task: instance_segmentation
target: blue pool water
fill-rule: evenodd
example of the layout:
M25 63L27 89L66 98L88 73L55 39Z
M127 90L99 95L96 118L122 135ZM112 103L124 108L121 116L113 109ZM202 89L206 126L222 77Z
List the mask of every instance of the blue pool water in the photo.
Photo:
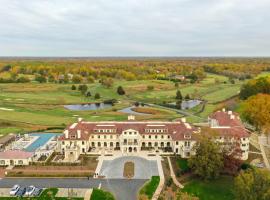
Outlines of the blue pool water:
M38 136L39 138L35 140L32 144L28 146L25 150L29 152L33 152L38 148L44 145L53 137L58 135L60 134L52 133L33 133L28 135L33 136Z

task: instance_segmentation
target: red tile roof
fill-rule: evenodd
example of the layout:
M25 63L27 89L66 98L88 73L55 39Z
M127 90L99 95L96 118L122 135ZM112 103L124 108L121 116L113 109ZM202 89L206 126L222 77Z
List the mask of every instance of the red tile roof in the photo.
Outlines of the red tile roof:
M124 131L130 129L136 130L141 134L149 134L153 135L158 134L170 134L173 140L184 140L184 135L191 135L197 129L186 123L180 122L179 121L175 122L163 122L147 121L143 122L139 121L112 122L88 122L82 121L78 123L70 125L66 130L69 132L68 137L69 138L65 138L65 134L60 136L59 140L88 140L91 134L113 134L120 135ZM162 129L166 132L146 132L147 129ZM94 132L98 129L113 129L113 132ZM77 132L79 129L81 132L81 138L77 138Z
M26 159L31 158L34 154L35 153L29 152L18 150L6 150L8 151L0 152L0 159Z
M210 127L216 130L223 136L237 137L238 138L245 137L249 137L249 135L247 131L242 123L238 114L234 112L228 113L230 112L222 111L218 111L209 116L212 120L213 119L217 120L218 124L218 127Z

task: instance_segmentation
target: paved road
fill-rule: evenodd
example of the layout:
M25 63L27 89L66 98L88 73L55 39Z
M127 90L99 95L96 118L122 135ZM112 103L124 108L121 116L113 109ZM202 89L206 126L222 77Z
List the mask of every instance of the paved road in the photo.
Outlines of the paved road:
M47 188L51 187L70 188L97 188L100 183L102 188L111 192L114 194L117 200L137 200L137 193L139 189L147 180L145 179L133 179L129 180L125 179L92 179L88 180L85 178L5 178L0 181L0 188L11 188L13 185L18 184L25 187L30 185L34 185L38 187Z
M100 169L99 175L104 175L106 178L111 179L119 179L124 178L123 176L124 168L124 164L127 162L133 162L135 167L134 172L134 179L149 179L153 176L158 176L159 174L156 160L147 160L147 159L135 156L125 156L123 157L117 158L113 160L104 160L102 164L101 171Z

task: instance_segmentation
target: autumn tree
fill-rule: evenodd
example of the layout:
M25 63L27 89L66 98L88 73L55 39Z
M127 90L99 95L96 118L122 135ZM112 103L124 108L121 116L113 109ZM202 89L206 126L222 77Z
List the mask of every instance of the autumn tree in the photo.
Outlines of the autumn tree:
M74 75L72 78L72 82L75 83L81 83L82 81L82 77L78 75Z
M251 97L246 100L244 104L243 114L246 119L252 124L258 128L261 132L261 133L270 135L270 95L266 94L258 94L256 95Z
M245 171L243 171L235 178L234 183L234 189L235 199L238 200L269 200L270 198L270 175L269 171L257 169L249 169Z
M211 137L202 137L204 138L200 138L199 142L195 145L195 150L196 154L191 156L191 157L188 162L189 167L191 168L194 173L203 179L213 179L218 177L222 169L224 164L223 161L223 156L221 151L220 150L220 145L216 143L211 140Z

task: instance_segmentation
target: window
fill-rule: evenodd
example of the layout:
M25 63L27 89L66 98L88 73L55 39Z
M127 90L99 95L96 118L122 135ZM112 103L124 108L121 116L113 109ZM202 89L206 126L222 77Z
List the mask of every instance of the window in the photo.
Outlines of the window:
M177 145L180 143L177 141L176 144Z
M19 160L18 163L19 165L23 165L23 160Z
M151 135L149 135L149 139L151 139Z
M106 135L104 135L104 139L106 139Z
M82 145L86 144L84 143L86 142L82 141Z
M132 135L132 132L129 132L129 135Z
M110 139L114 138L113 137L113 135L110 135Z
M100 135L98 135L99 140L100 139Z
M94 141L93 143L92 141L92 147L96 146L95 145Z
M162 135L161 137L163 140L164 136L164 135Z
M0 165L5 165L5 160L0 160Z
M82 148L82 152L85 153L85 148Z
M156 134L155 137L156 140L158 138Z
M167 135L168 139L170 138L169 134L168 137Z
M62 141L62 145L66 144L64 143L66 142Z

